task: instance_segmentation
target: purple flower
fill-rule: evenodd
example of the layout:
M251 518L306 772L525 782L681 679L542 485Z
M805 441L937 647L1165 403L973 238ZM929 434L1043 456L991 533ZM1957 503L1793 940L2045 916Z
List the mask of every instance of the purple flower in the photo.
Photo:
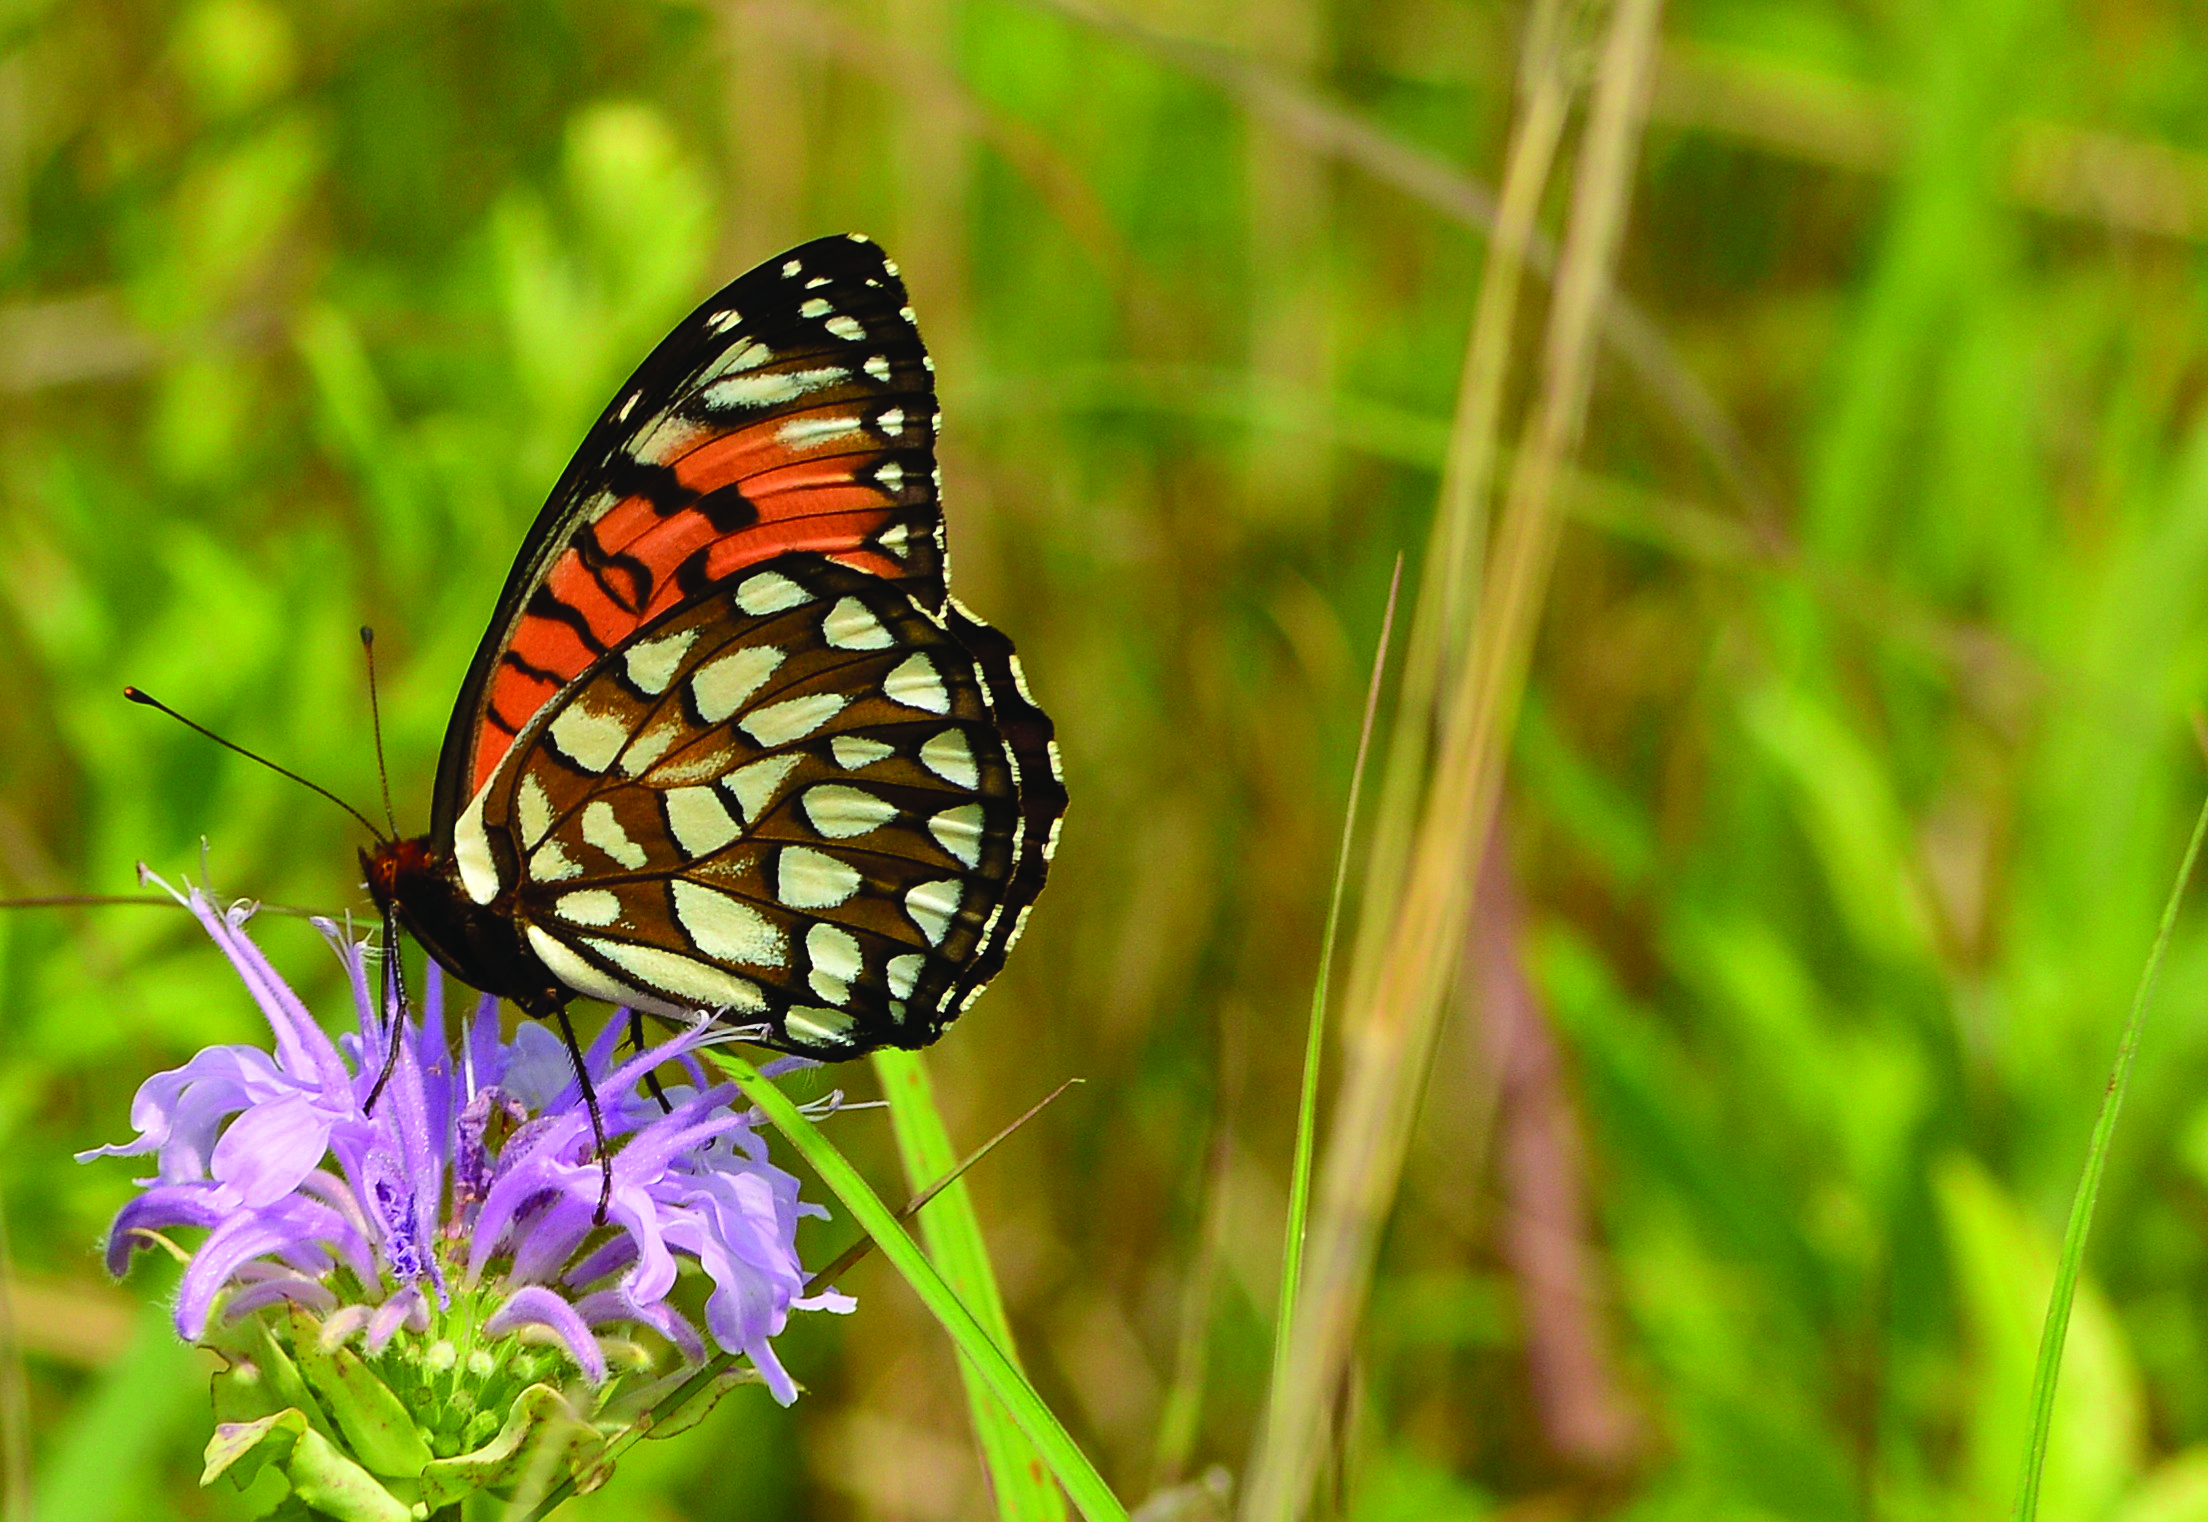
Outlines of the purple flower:
M715 1036L702 1024L616 1066L616 1020L586 1056L607 1132L613 1184L603 1225L596 1218L604 1174L579 1086L560 1040L533 1022L502 1042L494 999L484 998L466 1027L456 1068L446 1037L442 980L432 970L418 1022L378 1019L364 946L317 921L347 970L359 1031L332 1042L244 932L247 910L218 911L195 887L182 899L230 959L271 1027L274 1050L219 1046L143 1083L131 1107L136 1140L81 1156L154 1156L156 1172L114 1221L107 1266L119 1276L150 1233L185 1226L208 1230L185 1270L174 1314L179 1335L199 1342L218 1313L225 1322L285 1301L322 1316L326 1340L361 1334L374 1357L404 1328L428 1335L450 1316L495 1338L535 1327L557 1340L594 1385L609 1375L600 1328L651 1328L693 1362L706 1358L706 1340L747 1359L782 1404L797 1392L770 1345L792 1309L848 1311L854 1302L831 1291L808 1296L793 1237L799 1217L827 1213L798 1199L798 1180L773 1164L733 1085L707 1087L692 1054ZM679 1062L694 1082L667 1090L669 1109L636 1092L646 1073ZM702 1334L672 1299L682 1279L706 1280ZM386 1030L399 1044L372 1113L365 1106L387 1057Z

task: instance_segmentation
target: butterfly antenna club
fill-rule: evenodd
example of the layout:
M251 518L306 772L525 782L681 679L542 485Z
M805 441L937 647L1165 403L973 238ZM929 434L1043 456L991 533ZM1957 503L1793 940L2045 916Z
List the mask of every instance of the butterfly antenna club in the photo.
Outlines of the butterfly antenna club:
M134 686L125 686L123 695L131 702L157 710L221 746L275 773L295 782L340 807L362 824L380 844L386 839L382 831L361 811L328 789L202 725Z

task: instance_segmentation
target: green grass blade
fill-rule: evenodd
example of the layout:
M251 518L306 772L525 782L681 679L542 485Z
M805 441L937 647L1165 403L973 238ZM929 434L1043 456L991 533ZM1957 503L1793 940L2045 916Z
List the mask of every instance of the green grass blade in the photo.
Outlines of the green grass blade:
M1057 1418L855 1169L787 1096L742 1058L729 1053L709 1053L708 1058L734 1082L806 1160L900 1272L973 1369L1016 1422L1087 1522L1124 1522L1128 1514Z
M2164 909L2157 934L2130 1008L2070 1215L2043 1328L2032 1388L2030 1425L2015 1513L2016 1522L2035 1522L2058 1377L2077 1281L2115 1125L2126 1092L2146 1012L2155 989L2185 891L2208 832L2208 803L2203 804Z
M1066 1515L1064 1500L1037 1452L971 1361L962 1358L959 1365L975 1430L1000 1516L1008 1522L1062 1522ZM962 1179L954 1181L921 1209L917 1222L927 1252L946 1282L1017 1369L1016 1351L994 1271L969 1190ZM889 1103L893 1130L910 1186L917 1191L950 1173L960 1163L936 1105L922 1054L885 1048L872 1058Z
M1309 1207L1315 1140L1318 1081L1323 1055L1326 1004L1363 778L1383 684L1403 566L1400 554L1395 564L1368 687L1312 997L1300 1092L1282 1270L1271 1367L1276 1392L1292 1340L1293 1311L1300 1283Z

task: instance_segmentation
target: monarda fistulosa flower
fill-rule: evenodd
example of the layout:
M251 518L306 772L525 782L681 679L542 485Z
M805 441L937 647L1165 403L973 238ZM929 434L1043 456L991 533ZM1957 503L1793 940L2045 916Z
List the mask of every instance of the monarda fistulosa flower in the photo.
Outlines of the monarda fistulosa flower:
M378 1019L364 947L321 923L350 980L358 1032L331 1041L245 933L246 911L221 912L195 888L182 899L232 962L272 1030L274 1050L218 1045L143 1084L132 1105L136 1140L82 1156L154 1156L157 1172L116 1218L106 1252L112 1273L177 1227L207 1231L187 1260L174 1309L178 1335L223 1354L207 1473L246 1480L273 1461L284 1469L296 1502L345 1519L423 1518L475 1493L563 1479L587 1488L606 1476L606 1440L719 1352L747 1359L753 1376L786 1405L797 1391L770 1344L793 1310L849 1311L853 1301L832 1291L809 1294L794 1242L798 1219L827 1213L800 1200L798 1180L768 1161L765 1141L733 1086L708 1086L693 1054L714 1035L702 1024L625 1061L615 1060L616 1020L585 1057L603 1110L609 1155L602 1161L569 1057L559 1039L533 1023L502 1041L493 999L481 1001L453 1050L434 969L418 1019ZM654 1099L637 1091L646 1074L673 1063L691 1078ZM368 1105L388 1056L391 1076Z

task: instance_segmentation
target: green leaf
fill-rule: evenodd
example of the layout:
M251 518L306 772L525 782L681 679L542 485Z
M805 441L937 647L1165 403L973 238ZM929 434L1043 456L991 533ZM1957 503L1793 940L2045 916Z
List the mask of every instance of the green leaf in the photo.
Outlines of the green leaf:
M203 1488L227 1473L241 1487L251 1482L266 1462L284 1463L300 1436L310 1429L307 1419L298 1408L290 1407L249 1422L220 1422L205 1450L200 1484Z
M434 1456L410 1412L374 1372L370 1370L349 1347L325 1348L319 1339L320 1324L302 1313L292 1313L292 1349L303 1374L327 1408L352 1453L375 1474L412 1478L418 1476Z
M775 1085L763 1078L751 1063L730 1053L711 1052L704 1054L734 1082L808 1162L876 1242L1031 1441L1088 1522L1124 1522L1128 1514L1056 1417L934 1268L851 1164Z
M586 1491L603 1482L605 1475L577 1462L602 1442L597 1433L580 1417L559 1390L543 1383L526 1387L513 1403L498 1434L478 1449L462 1455L430 1461L421 1471L421 1498L433 1512L479 1491L505 1491L530 1474L576 1474L578 1490Z
M921 1209L918 1222L924 1243L947 1283L972 1310L977 1321L1017 1368L1015 1345L985 1241L965 1181L958 1178ZM959 1367L999 1516L1009 1522L1058 1522L1066 1516L1064 1501L1034 1449L970 1361L961 1360ZM908 1180L916 1192L950 1173L960 1162L935 1103L924 1060L918 1053L884 1048L872 1059L889 1100L892 1125Z
M287 1468L295 1496L308 1507L340 1522L415 1522L413 1509L311 1426L300 1432Z

